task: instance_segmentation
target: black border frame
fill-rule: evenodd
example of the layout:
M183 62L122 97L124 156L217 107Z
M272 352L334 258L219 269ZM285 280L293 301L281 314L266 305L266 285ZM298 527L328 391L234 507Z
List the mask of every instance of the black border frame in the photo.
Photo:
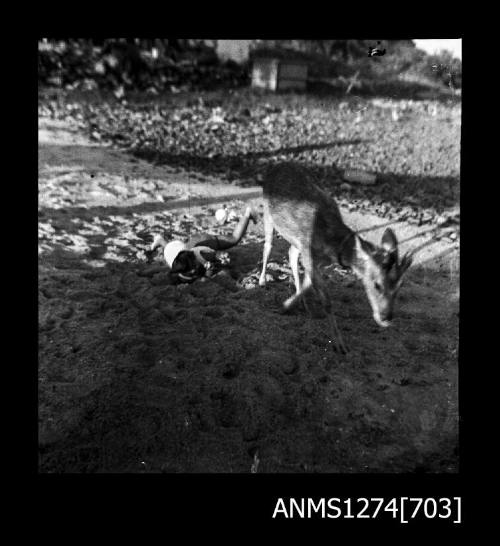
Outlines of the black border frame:
M293 474L269 475L116 475L37 475L37 452L36 393L26 404L33 424L35 456L29 458L28 468L36 486L37 511L50 520L52 516L82 523L83 514L91 515L94 523L114 523L123 530L135 522L140 525L158 523L168 527L181 521L197 525L200 521L209 522L211 526L233 522L246 523L249 528L265 523L279 524L270 517L276 498L290 496L298 497L413 496L461 496L463 500L463 523L467 524L474 519L485 500L480 496L484 481L475 480L487 445L475 423L473 396L482 380L475 375L481 365L482 350L472 346L474 319L480 312L474 309L474 295L467 292L467 282L474 284L474 261L467 249L470 239L474 241L475 255L480 242L474 237L475 211L479 210L473 190L468 189L466 181L477 178L477 163L470 159L474 140L473 115L468 113L468 107L473 105L474 69L481 71L479 59L482 52L478 43L465 38L462 26L454 25L448 17L444 23L436 21L435 11L427 12L419 30L405 26L379 27L372 19L373 6L366 14L369 20L364 29L357 21L341 22L341 36L363 35L376 38L375 34L390 38L409 36L430 37L463 37L463 62L466 67L463 91L462 146L461 210L464 227L461 239L461 303L459 355L460 445L460 470L458 474L297 475ZM202 16L203 21L172 23L175 35L218 36L226 38L256 36L279 37L283 35L284 24L274 26L282 32L272 32L268 21L260 28L250 21L234 23L235 32L215 25L207 32L207 22ZM84 21L85 29L58 23L45 17L39 35L94 35L96 12L89 9L90 22ZM331 35L334 24L309 24L299 14L299 25L286 25L286 36ZM117 29L115 24L101 18L98 34L130 35L130 27ZM328 529L335 530L340 525L351 529L361 523L368 529L372 528L372 520L341 522L329 519ZM137 31L137 24L133 24L134 33L141 35L166 34L166 28ZM36 67L36 37L29 45L27 59L33 54ZM111 517L111 512L120 514L118 522ZM146 15L146 19L158 21L158 16ZM28 113L29 96L22 110ZM316 520L303 520L303 524L316 524ZM28 70L23 69L24 76L31 81ZM296 528L289 519L286 527ZM248 23L253 29L242 30ZM31 89L30 82L25 82L26 89ZM28 286L33 277L28 273ZM33 386L37 389L35 372ZM478 462L473 461L474 455L478 455ZM219 11L211 15L217 19ZM477 361L478 367L470 368Z

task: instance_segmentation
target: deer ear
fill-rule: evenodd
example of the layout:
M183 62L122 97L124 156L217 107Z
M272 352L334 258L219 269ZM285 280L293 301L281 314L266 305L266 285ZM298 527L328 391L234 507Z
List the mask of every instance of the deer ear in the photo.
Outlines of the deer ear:
M397 239L394 233L391 228L387 228L384 233L381 240L381 246L386 252L391 253L396 252L398 248L398 244Z

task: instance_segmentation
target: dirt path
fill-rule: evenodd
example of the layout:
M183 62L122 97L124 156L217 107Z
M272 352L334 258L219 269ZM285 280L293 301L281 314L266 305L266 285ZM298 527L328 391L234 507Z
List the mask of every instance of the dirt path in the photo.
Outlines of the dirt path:
M433 229L391 222L404 249L420 248L398 303L396 324L389 330L380 330L373 321L362 288L351 276L334 269L330 288L351 352L336 365L331 353L325 319L307 317L302 311L283 317L278 307L291 291L286 246L279 240L272 252L271 281L265 290L254 287L262 250L262 225L251 226L243 244L231 252L231 264L238 281L224 275L191 285L171 286L163 272L150 275L144 252L155 233L180 238L199 230L217 233L233 228L215 226L213 212L222 202L240 213L248 200L258 208L260 189L221 183L216 179L138 160L120 151L90 143L75 127L41 118L39 125L39 392L40 467L42 471L207 472L249 472L256 452L260 461L259 472L358 472L403 471L452 472L457 470L458 417L457 400L458 294L458 246L437 237ZM389 223L374 216L342 209L346 222L375 242Z

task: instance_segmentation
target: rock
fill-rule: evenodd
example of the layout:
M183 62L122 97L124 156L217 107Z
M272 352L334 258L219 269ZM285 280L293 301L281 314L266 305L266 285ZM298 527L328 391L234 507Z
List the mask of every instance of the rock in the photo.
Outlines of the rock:
M359 170L350 169L346 169L343 174L343 179L349 182L358 183L364 185L372 185L376 183L377 179L376 175L374 174Z
M340 185L340 189L343 191L350 191L352 188L353 187L349 184L347 183L343 183Z
M229 212L224 204L224 207L219 209L215 212L215 218L218 224L222 225L223 224L227 221L229 213Z
M432 222L433 218L433 216L427 213L424 213L420 216L419 221L419 225L427 224Z
M397 219L400 221L404 221L409 217L411 216L412 212L411 208L407 207L405 207L397 213Z

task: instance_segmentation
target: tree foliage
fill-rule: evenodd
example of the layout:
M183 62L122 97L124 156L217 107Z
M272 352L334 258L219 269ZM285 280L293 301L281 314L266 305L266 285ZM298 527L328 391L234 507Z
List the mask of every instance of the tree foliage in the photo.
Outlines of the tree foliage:
M111 89L120 93L129 89L157 92L164 90L191 89L207 89L221 87L236 87L249 84L250 72L248 63L241 65L231 61L221 62L217 57L215 40L167 39L76 39L42 40L39 44L38 67L40 84L55 86ZM349 78L356 74L367 83L409 76L441 84L453 88L461 88L461 62L445 51L437 55L428 55L423 51L416 48L412 40L391 40L383 42L387 53L382 57L367 57L368 49L377 43L373 40L254 40L252 46L253 56L260 50L282 56L298 56L308 61L310 78Z
M39 83L67 87L101 88L117 90L122 89L147 90L155 92L166 89L174 90L186 87L204 89L222 85L234 87L248 83L248 70L232 62L221 63L218 59L213 45L204 40L164 39L103 39L99 40L77 39L67 40L44 40L39 43L38 68Z

